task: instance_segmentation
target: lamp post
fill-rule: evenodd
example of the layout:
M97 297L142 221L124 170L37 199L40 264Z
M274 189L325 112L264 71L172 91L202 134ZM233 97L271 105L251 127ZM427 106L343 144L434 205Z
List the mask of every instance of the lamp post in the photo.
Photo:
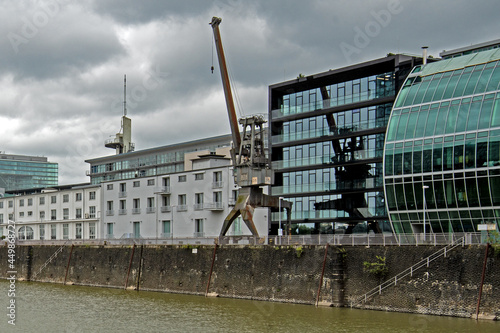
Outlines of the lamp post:
M424 242L426 239L426 228L425 211L426 205L425 194L425 190L429 188L429 186L425 185L422 186L423 190L423 236Z
M281 224L281 203L284 198L283 197L279 197L279 227L278 231L279 241L279 245L281 245L281 237L283 236L283 232Z

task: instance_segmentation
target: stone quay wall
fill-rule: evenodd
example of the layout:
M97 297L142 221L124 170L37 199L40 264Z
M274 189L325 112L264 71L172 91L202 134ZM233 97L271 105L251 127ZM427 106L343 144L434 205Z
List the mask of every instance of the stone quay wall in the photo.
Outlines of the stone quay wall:
M433 246L384 247L328 246L194 246L190 245L168 246L131 245L127 246L38 246L16 246L15 251L16 258L15 267L17 279L43 282L145 290L259 300L358 308L463 317L475 317L482 275L486 246L472 246L460 247L435 260L373 296L361 302L356 301L365 293L440 249ZM485 318L500 319L500 251L490 247L486 267L479 313ZM0 278L8 278L9 266L8 246L0 246ZM47 262L58 250L62 249L51 261Z

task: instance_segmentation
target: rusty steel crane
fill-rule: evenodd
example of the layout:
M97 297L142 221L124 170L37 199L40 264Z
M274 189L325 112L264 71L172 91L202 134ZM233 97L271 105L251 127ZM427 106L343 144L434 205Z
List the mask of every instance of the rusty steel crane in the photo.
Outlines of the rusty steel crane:
M282 200L280 204L279 198L264 194L262 186L272 185L274 180L274 174L271 168L269 160L266 156L264 146L264 123L266 122L262 116L254 116L244 117L238 120L236 114L225 58L220 35L219 26L222 18L213 17L210 24L213 30L216 48L231 130L233 142L233 147L231 151L235 182L240 187L239 194L234 207L224 221L221 231L219 236L224 236L235 219L241 214L243 220L254 236L259 236L253 220L254 209L258 207L268 207L275 211L281 208L287 211L287 230L290 230L292 202ZM241 136L238 122L242 125L243 131Z

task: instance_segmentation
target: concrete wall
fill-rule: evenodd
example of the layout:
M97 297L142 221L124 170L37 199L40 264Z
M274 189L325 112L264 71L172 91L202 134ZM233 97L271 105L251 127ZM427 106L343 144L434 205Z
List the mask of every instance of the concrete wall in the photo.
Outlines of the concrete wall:
M121 246L117 247L91 246L64 247L61 253L37 276L33 278L37 271L58 248L57 246L19 246L15 249L17 258L16 265L18 279L28 279L49 282L73 284L91 285L124 288L137 288L147 290L204 295L207 289L215 246ZM282 247L264 246L219 246L216 250L208 292L226 297L315 304L323 268L325 246ZM454 249L446 258L440 258L414 273L413 277L404 279L372 298L365 304L357 304L356 307L384 310L469 317L475 314L481 277L485 248L478 246ZM390 277L438 250L440 248L419 246L415 247L329 247L319 299L324 304L339 306L350 306L351 301ZM491 248L487 266L480 310L487 315L500 317L500 306L497 302L500 296L500 256ZM377 262L377 257L386 258L387 277L376 276L363 270L363 262ZM6 277L8 258L7 246L0 247L0 274Z

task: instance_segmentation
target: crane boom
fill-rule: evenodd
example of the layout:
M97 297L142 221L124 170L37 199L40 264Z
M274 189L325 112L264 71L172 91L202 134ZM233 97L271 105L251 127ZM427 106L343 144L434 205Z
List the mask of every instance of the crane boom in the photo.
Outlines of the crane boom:
M241 138L233 99L227 67L222 44L220 36L219 25L222 21L221 18L213 17L210 24L213 29L216 48L220 70L223 87L230 124L232 135L233 143L234 147L240 147L241 143Z
M269 160L266 156L264 145L264 132L263 124L266 122L262 116L252 116L243 118L238 121L243 127L243 139L240 133L232 95L226 63L219 30L221 18L213 17L210 24L213 30L226 103L233 140L233 147L231 152L233 164L233 170L236 184L241 187L234 207L224 221L221 231L220 236L224 236L235 219L241 215L243 220L254 236L259 236L253 220L254 209L258 207L267 207L274 211L284 208L287 212L288 230L290 230L291 212L292 203L263 193L261 186L272 185L274 177Z

